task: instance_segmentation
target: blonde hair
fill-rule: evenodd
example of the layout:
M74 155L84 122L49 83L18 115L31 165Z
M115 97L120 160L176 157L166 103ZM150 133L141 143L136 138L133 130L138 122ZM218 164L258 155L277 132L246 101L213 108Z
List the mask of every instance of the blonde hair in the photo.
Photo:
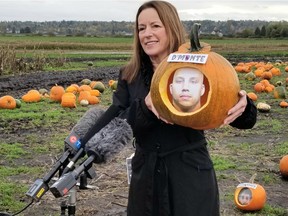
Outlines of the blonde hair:
M169 45L169 52L171 53L177 51L179 46L185 42L185 34L183 26L181 22L177 11L175 7L171 3L164 1L148 1L140 6L136 15L136 18L134 30L134 38L133 51L132 56L129 62L123 69L122 78L126 80L130 83L134 80L140 71L142 62L150 58L144 51L140 43L138 35L139 31L138 30L138 18L140 13L144 10L150 8L154 8L157 12L161 21L165 28L168 35Z

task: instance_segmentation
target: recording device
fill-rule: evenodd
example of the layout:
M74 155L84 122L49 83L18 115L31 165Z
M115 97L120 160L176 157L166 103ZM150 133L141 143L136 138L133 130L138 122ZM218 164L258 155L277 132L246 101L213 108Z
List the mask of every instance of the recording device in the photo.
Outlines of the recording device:
M79 120L76 125L72 128L71 132L64 141L65 147L65 151L54 165L50 171L45 175L43 179L37 179L29 189L26 193L27 196L32 198L35 201L39 201L44 194L49 190L49 182L57 172L59 172L59 176L70 171L73 167L77 160L85 155L84 146L81 141L80 137L84 136L88 131L95 123L98 119L105 111L102 109L96 108L92 108L87 111Z
M107 162L112 156L120 152L124 148L126 144L131 142L133 137L132 129L126 120L115 117L113 120L97 133L86 143L85 150L87 153L88 157L83 163L73 170L65 174L61 177L51 186L50 190L56 198L61 197L67 194L71 188L73 188L77 183L77 181L81 173L84 172L88 175L89 178L94 178L96 173L91 173L93 163Z
M72 155L76 154L77 152L81 147L80 137L72 130L72 131L67 137L64 142L65 142L65 146L67 149L49 172L45 175L43 179L37 179L34 183L25 194L30 197L35 201L39 201L44 194L49 190L49 185L48 185L50 181L57 172L60 171L61 173L61 169L63 166L67 166L68 162L69 162L69 158ZM81 152L80 150L80 153L84 152L83 148Z

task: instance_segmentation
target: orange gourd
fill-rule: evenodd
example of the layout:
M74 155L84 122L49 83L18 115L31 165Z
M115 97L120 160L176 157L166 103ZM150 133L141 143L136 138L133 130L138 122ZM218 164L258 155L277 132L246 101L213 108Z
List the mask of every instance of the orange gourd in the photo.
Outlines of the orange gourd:
M12 109L16 108L16 102L15 98L9 95L5 95L5 96L0 97L0 108L5 109Z
M286 155L282 157L279 164L279 167L281 175L286 178L288 177L288 155Z
M68 93L64 93L62 96L61 101L61 105L62 107L75 108L76 106L76 96L75 94L71 92L67 92Z
M90 91L80 91L78 98L78 101L80 104L81 100L85 100L89 101L89 97L91 97L91 95Z
M80 86L79 89L80 93L82 91L89 91L93 89L88 85L84 84Z
M283 108L287 108L288 106L288 102L287 102L283 100L279 103L279 106Z
M22 96L22 100L27 103L39 102L41 100L42 96L38 90L31 89L33 90L29 90L26 94Z
M178 49L178 51L165 58L159 65L153 75L150 89L152 102L159 114L169 122L196 129L209 129L218 127L222 125L224 120L227 116L228 110L232 108L239 100L238 92L240 91L240 86L237 74L234 68L223 56L211 51L210 45L205 43L200 43L198 39L198 31L201 25L194 25L192 31L190 43L182 44ZM186 113L179 111L172 105L171 96L169 93L169 84L172 80L173 74L178 68L190 68L198 70L205 76L204 82L205 88L205 93L201 97L201 108L195 111ZM176 58L190 59L194 57L199 59L207 57L206 63L192 62L168 62L169 58L173 60L173 55L177 56Z
M98 97L90 95L92 96L88 97L88 100L89 104L94 105L94 104L98 104L100 101Z
M254 92L251 92L247 93L247 95L251 100L256 101L257 101L258 97Z
M52 87L50 91L50 99L54 101L61 102L62 97L65 92L65 91L64 87L57 85L56 85Z

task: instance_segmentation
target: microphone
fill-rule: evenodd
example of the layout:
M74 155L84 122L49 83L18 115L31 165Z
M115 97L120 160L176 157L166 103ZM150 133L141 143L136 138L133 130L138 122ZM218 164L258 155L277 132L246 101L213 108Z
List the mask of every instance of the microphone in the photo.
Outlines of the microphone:
M133 134L132 130L130 126L125 119L122 119L117 117L113 119L113 120L97 133L86 143L85 150L88 156L95 155L94 163L107 162L114 155L120 152L124 148L126 144L131 142L133 138Z
M90 129L104 112L104 110L97 107L90 108L92 109L87 110L85 114L80 118L76 124L72 129L71 132L64 141L65 147L65 151L58 160L53 166L51 170L41 179L37 179L29 189L26 193L27 196L38 202L41 198L49 189L49 183L53 176L58 172L62 174L66 173L71 170L74 165L79 158L84 156L85 152L84 151L84 147L81 141L80 137L83 137ZM69 162L69 158L72 156L73 157Z
M114 155L120 152L124 148L127 143L131 143L133 138L133 134L132 130L130 126L125 119L123 119L116 117L109 123L97 133L86 143L85 150L87 152L88 158L79 166L72 171L65 174L60 177L49 189L56 198L61 197L67 194L71 188L75 186L80 175L84 171L88 173L93 163L97 163L106 162ZM94 176L91 177L94 178Z

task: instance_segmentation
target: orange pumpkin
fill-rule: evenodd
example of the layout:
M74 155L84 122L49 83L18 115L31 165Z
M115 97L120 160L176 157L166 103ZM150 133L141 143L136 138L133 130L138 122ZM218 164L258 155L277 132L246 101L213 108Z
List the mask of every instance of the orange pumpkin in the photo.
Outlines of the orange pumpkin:
M193 28L191 41L180 46L177 52L171 54L160 63L153 75L150 89L151 93L151 98L154 105L159 114L169 122L196 129L209 129L218 127L222 125L224 120L227 116L228 110L232 108L239 100L238 92L240 91L240 86L237 74L234 68L223 56L211 51L210 45L205 43L200 43L197 36L199 28L196 24ZM205 92L201 97L201 108L192 112L182 112L177 110L172 104L172 98L169 89L169 85L172 81L174 72L181 68L188 68L195 69L203 73L204 77ZM169 61L174 58L184 60L181 62L177 62ZM204 61L207 56L206 62L200 63L203 59ZM188 62L187 59L192 61Z
M64 93L62 96L61 101L61 105L62 107L75 108L76 106L76 98L75 94L71 92L66 92L68 93Z
M31 89L33 90L29 90L26 94L22 96L22 100L27 103L39 102L41 100L42 96L38 90Z
M286 155L282 157L280 161L279 166L280 172L283 177L288 177L288 155Z
M12 109L16 108L16 102L15 98L9 95L5 95L5 96L0 97L0 108L5 109Z
M81 100L85 100L89 101L89 99L91 96L91 95L90 91L80 91L78 98L78 101L80 104Z
M98 104L100 101L98 97L91 95L92 96L88 97L88 100L89 104L94 105L94 104Z
M287 102L283 100L279 103L279 106L283 108L287 108L288 106L288 102Z
M256 101L257 101L258 97L254 92L251 92L247 93L247 95L251 100Z
M62 97L65 92L65 90L62 86L56 85L52 87L50 91L50 99L54 101L61 102Z
M266 192L264 188L261 185L253 183L240 183L237 187L234 194L234 201L237 207L238 208L245 211L254 211L259 210L263 208L266 202Z

